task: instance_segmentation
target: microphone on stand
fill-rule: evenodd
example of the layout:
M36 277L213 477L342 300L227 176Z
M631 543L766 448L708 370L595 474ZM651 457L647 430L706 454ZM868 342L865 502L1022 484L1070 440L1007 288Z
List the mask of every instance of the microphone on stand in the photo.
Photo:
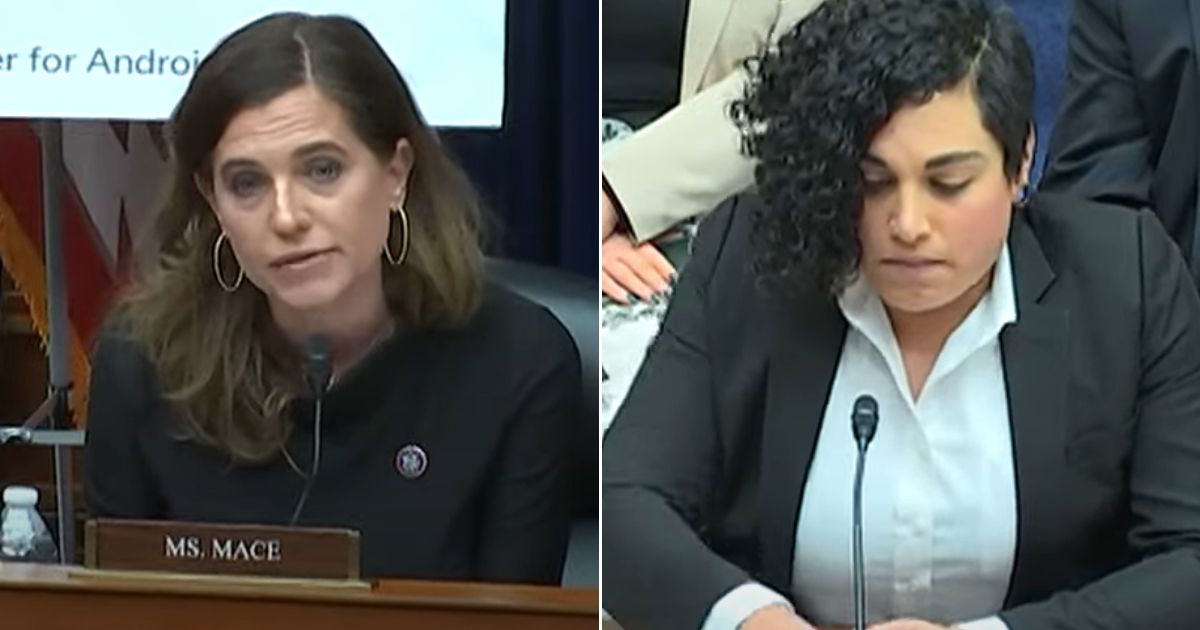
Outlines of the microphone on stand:
M289 522L290 527L296 525L306 502L319 469L321 438L321 431L323 399L332 377L332 366L328 338L322 335L315 335L308 340L304 365L304 377L314 400L314 437L312 458L309 471L302 493L299 498Z
M853 489L853 556L854 626L855 630L865 630L866 601L865 586L865 570L863 557L862 512L862 494L863 478L867 449L875 434L878 423L878 404L874 397L867 395L861 395L854 402L851 417L853 434L857 445L857 455L856 470Z

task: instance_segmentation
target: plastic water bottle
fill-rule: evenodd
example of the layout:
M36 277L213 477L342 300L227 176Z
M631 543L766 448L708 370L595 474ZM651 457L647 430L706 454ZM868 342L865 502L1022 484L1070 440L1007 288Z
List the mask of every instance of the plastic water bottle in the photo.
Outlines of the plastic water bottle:
M51 563L56 562L58 557L57 549L46 525L36 509L39 497L36 488L25 486L8 486L3 493L4 507L0 517L0 561L36 562Z

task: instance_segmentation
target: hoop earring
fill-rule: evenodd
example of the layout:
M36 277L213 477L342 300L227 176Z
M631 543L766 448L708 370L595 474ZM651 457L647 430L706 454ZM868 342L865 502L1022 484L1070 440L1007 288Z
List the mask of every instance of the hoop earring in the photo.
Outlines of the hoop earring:
M389 206L389 231L384 246L384 254L389 263L393 266L400 266L405 260L409 249L410 237L410 232L407 214L403 204L397 202ZM401 248L398 255L394 255L391 250L390 246L393 230L390 228L395 224L390 219L396 215L400 217L401 228L403 232L401 240Z
M213 253L213 266L214 274L218 283L225 292L232 293L240 287L245 277L244 269L239 263L237 277L234 283L230 284L225 279L221 269L220 256L220 251L222 243L227 242L227 237L226 233L222 231L217 238L214 244Z

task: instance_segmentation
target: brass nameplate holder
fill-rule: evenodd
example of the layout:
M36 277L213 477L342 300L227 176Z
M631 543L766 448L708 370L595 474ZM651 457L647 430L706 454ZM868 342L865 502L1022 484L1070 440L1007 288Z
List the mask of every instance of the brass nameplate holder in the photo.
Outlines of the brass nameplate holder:
M311 579L358 580L360 575L359 534L350 530L159 521L94 519L86 523L85 566L90 569L121 571L148 571L200 574L260 576Z

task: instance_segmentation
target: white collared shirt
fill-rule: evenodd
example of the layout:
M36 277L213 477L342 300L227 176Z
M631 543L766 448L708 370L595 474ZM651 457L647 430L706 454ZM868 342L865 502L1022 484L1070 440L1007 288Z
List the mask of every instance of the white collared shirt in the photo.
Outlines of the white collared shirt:
M838 303L849 326L808 475L795 537L792 598L815 625L853 622L853 595L851 561L852 488L857 452L849 421L853 402L860 394L871 394L879 403L879 426L869 450L864 479L863 510L868 622L912 616L969 630L1003 630L1007 626L995 615L1001 608L1009 585L1015 553L1017 518L1015 474L1006 384L999 340L1000 330L1017 319L1010 255L1006 244L994 269L992 287L945 342L917 400L913 400L901 356L888 316L877 294L861 276L846 289ZM760 584L749 583L732 590L714 604L702 630L733 630L758 608L788 600Z

